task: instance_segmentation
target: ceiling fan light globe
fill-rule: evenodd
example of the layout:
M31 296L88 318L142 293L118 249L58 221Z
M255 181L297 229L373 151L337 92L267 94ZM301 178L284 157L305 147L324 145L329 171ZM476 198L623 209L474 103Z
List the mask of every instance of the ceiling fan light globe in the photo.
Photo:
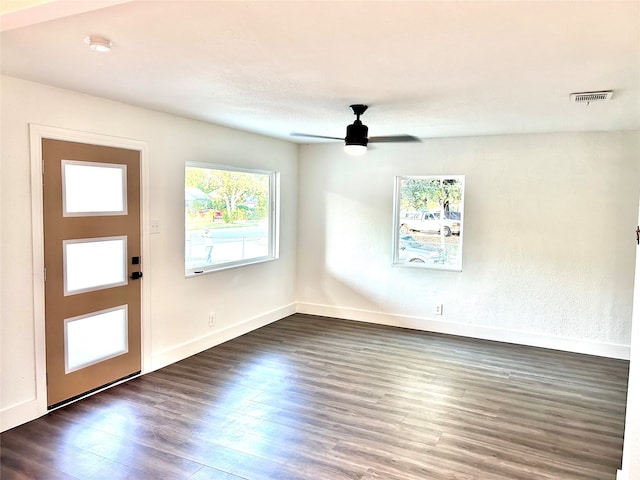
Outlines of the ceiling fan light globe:
M365 154L367 151L367 147L366 145L354 144L347 144L344 148L345 152L350 155L355 156L359 156Z

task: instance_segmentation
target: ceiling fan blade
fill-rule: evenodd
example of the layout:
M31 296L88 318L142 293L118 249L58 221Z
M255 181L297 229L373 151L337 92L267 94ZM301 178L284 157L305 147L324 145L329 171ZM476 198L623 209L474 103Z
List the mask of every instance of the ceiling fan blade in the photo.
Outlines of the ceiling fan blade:
M294 136L300 137L315 138L324 139L339 140L343 141L345 139L342 137L335 137L316 135L293 132L289 135Z
M369 143L389 143L410 142L421 142L421 140L417 137L409 135L398 135L394 136L387 136L369 137Z

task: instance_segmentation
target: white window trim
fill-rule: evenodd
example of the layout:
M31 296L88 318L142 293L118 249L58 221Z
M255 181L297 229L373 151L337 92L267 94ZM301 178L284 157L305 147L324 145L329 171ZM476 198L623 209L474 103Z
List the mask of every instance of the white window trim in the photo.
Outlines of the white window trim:
M394 190L393 225L392 230L393 234L392 241L392 265L395 267L424 269L462 272L463 252L464 224L466 220L464 211L465 195L465 175L402 175L395 177ZM406 179L435 179L439 180L454 179L460 181L462 185L462 199L460 205L460 212L462 220L460 228L459 243L459 250L460 254L458 264L454 265L426 264L399 262L399 245L400 239L399 222L401 210L400 204L401 188L401 182Z
M234 166L200 162L185 162L185 172L187 167L204 168L226 171L267 175L269 179L269 215L268 234L267 238L269 245L268 254L263 256L231 261L217 264L188 268L185 263L185 277L190 278L225 270L261 263L273 261L279 259L279 235L280 213L280 175L277 171L237 167ZM185 259L186 257L186 216L185 218Z

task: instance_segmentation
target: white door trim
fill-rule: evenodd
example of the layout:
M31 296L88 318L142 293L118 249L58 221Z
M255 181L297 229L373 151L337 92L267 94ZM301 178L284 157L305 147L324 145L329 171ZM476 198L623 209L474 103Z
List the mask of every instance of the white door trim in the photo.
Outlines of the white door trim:
M633 300L629 371L625 425L622 460L622 466L617 475L617 480L629 480L638 479L640 474L640 247L636 248L634 291ZM640 213L637 224L640 225Z
M141 286L141 308L142 374L147 372L151 369L150 328L150 264L149 231L147 227L149 215L148 183L149 179L148 145L145 141L66 129L36 124L29 124L31 171L31 188L33 261L34 343L35 352L36 396L38 417L47 413L46 366L45 343L44 274L43 185L42 139L51 139L135 150L140 151L141 169L141 250L143 266L146 274Z

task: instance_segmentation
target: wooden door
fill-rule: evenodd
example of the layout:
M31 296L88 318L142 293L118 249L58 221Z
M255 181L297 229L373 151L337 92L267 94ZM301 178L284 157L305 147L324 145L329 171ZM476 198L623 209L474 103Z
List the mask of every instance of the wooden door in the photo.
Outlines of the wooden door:
M141 368L141 342L140 173L140 151L47 139L42 139L44 224L46 364L47 368L47 405L51 408L118 380L139 373Z

